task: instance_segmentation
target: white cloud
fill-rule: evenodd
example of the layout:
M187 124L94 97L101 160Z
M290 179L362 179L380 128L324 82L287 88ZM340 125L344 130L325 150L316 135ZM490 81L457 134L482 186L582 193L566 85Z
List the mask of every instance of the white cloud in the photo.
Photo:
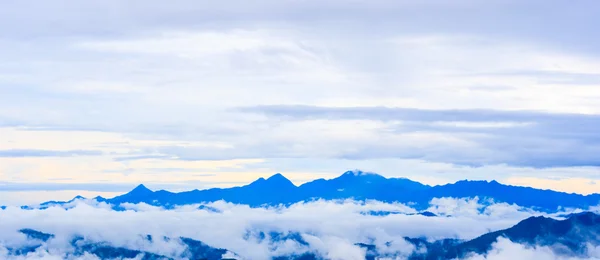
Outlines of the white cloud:
M587 259L600 259L600 254L598 254L599 247L595 247L590 245L588 247L588 255L581 257L573 257L556 255L550 247L532 247L514 243L505 238L499 238L497 242L493 244L493 247L487 255L473 255L467 259L472 260L490 260L513 259L528 259L551 260L564 260Z
M176 237L182 236L200 240L214 247L224 248L250 259L265 259L270 255L279 255L292 253L317 252L331 259L364 259L365 250L353 245L359 242L378 245L382 253L397 253L406 256L416 249L406 242L403 237L427 237L431 239L451 238L470 239L487 232L507 228L527 217L542 214L529 210L504 204L481 205L475 200L440 199L436 203L436 214L452 215L448 217L428 217L417 215L391 214L386 216L374 216L362 214L368 211L389 211L414 214L415 210L405 205L376 202L334 201L321 201L295 204L289 207L257 208L221 202L210 203L206 206L217 208L218 212L198 209L198 205L188 205L171 210L167 210L143 204L123 206L131 210L114 212L103 203L98 204L91 201L77 201L66 210L61 207L54 207L44 210L23 210L17 207L9 207L0 213L0 245L6 246L27 243L23 235L16 233L18 229L29 228L56 235L45 248L52 254L59 254L68 248L68 242L75 233L94 241L107 241L116 246L142 250L173 256L182 252L182 246L173 242L150 243L141 238L145 235ZM299 232L309 246L290 241L274 246L253 236L245 239L249 231L256 232ZM482 215L476 210L456 210L462 207L473 209L485 209Z
M271 256L316 252L330 259L364 259L365 250L353 244L360 242L377 245L380 253L388 253L403 258L418 249L406 242L403 237L427 237L431 240L445 238L471 239L484 233L510 227L525 218L542 213L511 205L488 203L481 204L476 200L461 200L442 198L432 202L435 212L449 217L428 217L417 215L392 214L385 216L373 216L360 214L367 211L391 211L403 213L415 213L414 209L404 205L375 202L335 201L321 201L295 204L289 207L257 208L221 202L206 204L219 212L198 209L197 205L188 205L171 210L167 210L143 204L123 206L131 210L123 211L113 211L103 203L98 204L91 201L78 201L64 209L60 207L53 207L46 210L25 210L15 207L10 207L0 212L0 255L7 255L6 247L23 245L33 242L15 231L22 228L30 228L57 235L34 253L20 258L16 257L10 259L46 259L50 257L64 258L69 249L70 238L75 234L81 235L92 241L105 241L114 246L140 250L172 256L180 255L184 249L178 242L157 240L151 243L143 239L144 235L176 237L183 236L200 240L214 247L226 248L247 259L266 259ZM530 248L500 238L488 255L474 256L470 259L573 259L555 255L551 249L546 247ZM255 235L259 232L298 232L309 245L304 245L290 240L272 245L254 236L246 237L249 230ZM599 250L590 245L590 256L594 258ZM94 256L84 255L81 259L93 259Z

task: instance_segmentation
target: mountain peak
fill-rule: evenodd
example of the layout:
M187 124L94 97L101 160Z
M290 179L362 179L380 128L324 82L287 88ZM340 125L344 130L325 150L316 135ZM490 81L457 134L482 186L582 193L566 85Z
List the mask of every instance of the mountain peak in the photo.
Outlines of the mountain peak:
M289 180L280 173L277 173L273 175L267 179L268 181L279 180Z
M293 187L291 186L296 187L292 182L281 174L279 173L273 175L266 179L262 177L258 179L247 186L254 186L261 185L259 186L280 187L288 186Z
M266 181L265 178L261 177L251 183L246 186L250 186L258 184L263 183Z
M359 180L357 179L366 180L380 180L387 179L381 175L374 173L370 172L366 172L359 170L355 170L351 171L347 171L340 176L335 179L352 180L354 179Z
M76 196L72 199L72 201L77 200L81 200L86 198L80 195L78 195Z
M486 184L490 184L490 182L483 180L475 180L463 179L465 180L460 180L456 182L453 184L446 184L449 185L461 185L478 184L484 185Z
M95 200L99 202L103 202L107 200L107 199L101 196L97 196L92 199Z
M282 185L287 185L291 184L291 185L295 186L292 182L280 173L277 173L265 180L272 183L278 183Z
M342 174L342 176L382 176L375 173L369 172L365 172L361 170L349 170Z
M152 191L142 184L137 185L132 191L129 192L129 194L141 194L152 193Z

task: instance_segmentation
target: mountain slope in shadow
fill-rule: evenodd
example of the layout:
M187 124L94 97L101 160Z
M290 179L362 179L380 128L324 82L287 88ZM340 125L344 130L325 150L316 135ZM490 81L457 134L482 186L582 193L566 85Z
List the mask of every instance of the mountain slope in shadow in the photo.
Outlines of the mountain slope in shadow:
M600 245L600 216L591 212L582 212L584 213L572 214L569 218L562 220L558 220L541 216L537 217L531 217L522 221L510 228L488 233L474 239L468 241L460 242L457 240L446 240L436 241L432 243L428 242L424 239L407 239L407 241L418 247L423 247L427 249L426 254L414 255L409 259L428 259L426 260L464 258L472 254L487 254L492 248L494 243L501 237L506 238L513 242L531 247L538 246L546 246L553 250L555 254L566 256L576 256L583 257L587 255L587 245L590 244L595 246Z

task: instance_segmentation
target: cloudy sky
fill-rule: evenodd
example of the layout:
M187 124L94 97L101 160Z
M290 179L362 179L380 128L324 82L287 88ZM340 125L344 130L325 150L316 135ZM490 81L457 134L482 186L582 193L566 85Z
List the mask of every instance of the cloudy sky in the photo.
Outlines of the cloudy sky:
M71 197L75 194L108 196L128 190L141 182L154 189L184 190L197 188L234 186L280 172L298 184L317 178L336 176L349 169L362 169L391 177L400 176L430 184L441 184L463 179L495 179L505 183L583 193L600 192L600 33L598 29L600 4L596 1L496 1L379 0L363 1L270 0L246 1L226 0L217 2L181 1L56 0L39 2L25 0L0 2L0 198L0 203Z

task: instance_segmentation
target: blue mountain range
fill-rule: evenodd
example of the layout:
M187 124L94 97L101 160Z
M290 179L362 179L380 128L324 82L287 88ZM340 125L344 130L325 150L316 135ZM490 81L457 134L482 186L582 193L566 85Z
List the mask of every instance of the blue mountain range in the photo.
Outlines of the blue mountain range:
M560 208L585 208L598 205L600 201L600 194L584 195L500 184L495 181L460 181L450 184L434 186L425 185L405 178L386 178L380 175L358 171L349 171L336 178L316 180L297 186L280 174L276 174L266 179L261 178L247 185L238 187L197 190L175 193L163 190L153 191L142 185L125 194L109 199L96 196L95 200L112 204L115 209L119 210L122 203L145 203L168 208L174 206L222 200L256 207L266 205L286 205L298 202L322 199L327 200L349 199L409 203L414 207L423 209L418 214L431 217L437 217L434 213L425 211L432 199L445 197L490 199L496 202L503 202L555 213ZM461 259L473 254L486 254L500 236L517 243L534 246L549 246L557 255L574 256L586 256L587 244L600 245L600 216L589 212L573 214L564 215L559 219L540 217L531 217L520 222L511 228L488 233L468 241L449 239L431 241L426 238L404 238L410 243L426 250L418 250L411 256L401 256L409 259ZM201 259L222 259L225 253L236 254L225 249L214 248L199 241L187 238L174 238L188 248L184 256L169 257L133 249L114 247L109 242L87 240L81 237L73 237L72 243L74 255L88 253L93 254L103 259L142 256L142 259L178 259L182 258ZM266 231L249 230L245 238L261 241L266 241L274 246L288 239L302 245L309 245L300 233L281 233ZM8 248L11 255L22 255L33 251L47 241L53 239L54 235L30 229L24 229L19 232L27 235L31 240L40 241L38 245L32 245L21 248ZM366 259L395 258L400 256L392 252L381 253L375 245L356 243L367 251ZM306 252L299 255L282 255L272 259L326 259L317 252ZM40 204L41 208L57 205L64 205L83 198L79 196L68 202L51 201ZM370 211L363 214L383 216L398 213L392 212ZM219 210L206 205L200 205L201 209L212 211ZM160 238L146 237L150 241Z
M434 186L425 185L405 178L386 178L377 174L358 171L349 171L336 178L330 179L319 179L297 186L280 174L276 174L266 179L261 178L245 186L229 188L215 188L203 190L195 190L176 193L163 190L152 191L143 185L138 186L130 192L110 199L95 197L96 200L118 205L122 203L144 203L165 207L223 200L228 202L249 205L255 207L265 205L287 205L298 202L322 199L327 200L348 199L363 200L375 200L386 202L412 203L417 209L426 209L433 198L451 197L456 198L471 198L490 199L496 202L503 202L548 212L554 212L561 208L586 208L600 204L600 194L585 195L501 184L495 181L471 181L465 180L450 184ZM45 206L60 204L65 202L46 202Z

